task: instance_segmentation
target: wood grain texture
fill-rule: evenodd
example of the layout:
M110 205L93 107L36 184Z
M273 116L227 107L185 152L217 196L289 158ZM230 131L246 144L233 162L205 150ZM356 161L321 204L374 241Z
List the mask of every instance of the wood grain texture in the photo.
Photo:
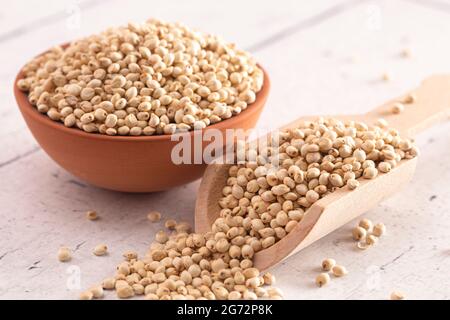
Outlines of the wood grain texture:
M273 88L266 108L259 123L259 127L276 128L290 119L316 114L350 114L363 113L391 98L417 86L421 80L432 74L450 72L449 58L450 14L442 9L408 1L364 1L339 10L307 27L291 28L345 1L282 1L273 6L273 1L260 1L255 9L251 1L218 2L201 1L165 1L164 5L154 6L152 1L129 1L130 5L124 6L117 0L101 7L82 10L80 29L67 28L68 13L59 20L0 42L2 67L0 71L0 96L1 100L0 153L0 217L0 298L74 299L79 291L113 273L123 251L130 249L143 253L162 224L150 224L145 217L148 210L160 210L165 217L192 222L198 182L166 192L149 195L126 195L97 189L83 184L55 165L36 145L19 114L12 96L12 81L17 70L32 56L52 45L100 30L109 25L147 17L150 14L170 20L180 20L199 28L216 32L246 48L250 48L282 30L288 30L279 42L265 44L255 52L257 59L267 68L272 80ZM362 252L356 249L349 233L356 221L351 222L284 261L271 271L277 276L277 284L291 299L387 299L392 290L401 290L410 299L450 299L450 285L446 270L450 269L449 200L448 196L450 175L449 123L417 136L417 142L422 152L413 181L404 190L368 212L365 217L387 224L388 232L376 247ZM313 281L318 272L321 260L330 256L347 267L350 273L347 277L333 280L329 286L317 290ZM57 262L56 253L59 245L68 245L75 251L73 260L65 265ZM110 248L110 255L96 258L91 252L94 246L104 241ZM85 220L84 210L97 209L102 219L94 222ZM25 24L35 20L34 10L23 10L20 22ZM402 59L398 54L406 47L412 48L412 59ZM386 84L379 80L385 71L392 72L392 81ZM70 285L78 269L82 288ZM13 1L26 6L30 1ZM196 4L202 4L203 8L194 10ZM39 1L43 8L48 1ZM7 14L0 11L1 18Z

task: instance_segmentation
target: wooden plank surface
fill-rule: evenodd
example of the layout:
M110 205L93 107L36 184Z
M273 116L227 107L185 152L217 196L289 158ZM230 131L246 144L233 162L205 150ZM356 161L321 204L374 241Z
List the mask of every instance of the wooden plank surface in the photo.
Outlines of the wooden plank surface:
M167 217L193 222L193 209L198 181L167 192L148 195L134 195L115 193L87 186L55 165L36 145L19 114L12 96L11 86L15 73L26 60L52 45L132 20L143 20L151 15L170 20L179 20L203 30L223 34L225 38L251 50L271 75L273 86L271 95L258 127L275 127L304 114L361 113L415 86L429 74L450 72L450 46L446 43L450 35L450 9L448 1L304 1L282 1L274 6L272 1L263 1L257 6L241 1L214 2L206 1L166 1L164 5L156 5L156 1L128 1L125 7L122 2L114 0L105 5L93 1L56 3L48 0L39 3L49 11L33 11L26 1L14 1L14 10L0 12L0 26L9 26L0 33L0 43L2 67L0 71L0 115L3 121L0 127L0 173L2 180L0 187L0 234L0 299L27 298L73 299L77 296L78 271L82 289L114 272L114 265L121 260L121 253L129 248L143 253L160 226L148 223L145 216L150 209L160 210ZM449 123L419 135L417 142L423 151L413 183L366 215L375 221L384 221L389 232L376 247L364 252L355 249L349 235L354 222L333 233L274 268L279 286L289 298L386 299L393 290L403 291L408 298L446 299L450 297L450 285L447 271L450 267L450 218L448 214L450 207L448 182L450 178ZM324 257L334 257L351 271L346 278L333 280L327 288L316 289L313 280ZM63 244L75 249L74 260L63 265L56 260L56 251ZM94 257L91 252L95 244L107 243L111 253L105 257ZM95 222L86 221L84 210L96 209L102 218ZM398 55L405 47L412 50L412 59L403 59ZM73 9L79 5L80 25L73 24ZM379 80L384 71L392 73L392 81L385 83ZM17 19L17 11L22 13L21 19Z

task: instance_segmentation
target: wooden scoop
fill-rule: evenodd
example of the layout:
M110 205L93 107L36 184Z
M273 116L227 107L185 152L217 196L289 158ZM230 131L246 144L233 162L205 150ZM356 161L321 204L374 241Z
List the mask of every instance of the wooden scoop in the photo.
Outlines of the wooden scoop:
M254 257L254 265L261 270L265 270L316 241L374 207L380 202L397 191L411 180L417 163L417 158L409 160L403 160L387 174L380 174L374 180L359 179L360 186L351 192L346 186L339 189L316 202L306 211L303 218L296 228L279 241L270 247L257 252ZM420 131L438 122L450 119L450 75L436 75L425 80L420 87L397 99L392 100L364 115L344 116L331 117L346 120L350 119L362 121L368 124L373 124L380 118L386 119L391 127L399 130L402 137L412 137ZM195 212L195 226L196 232L207 232L211 229L212 224L219 215L220 208L217 201L222 197L222 189L228 177L228 170L231 165L217 164L211 164L206 169L198 193ZM411 94L418 98L413 103L405 104L405 110L399 114L392 114L390 109L395 102L402 101ZM299 119L281 128L295 128L301 121L308 120L315 117L308 117Z

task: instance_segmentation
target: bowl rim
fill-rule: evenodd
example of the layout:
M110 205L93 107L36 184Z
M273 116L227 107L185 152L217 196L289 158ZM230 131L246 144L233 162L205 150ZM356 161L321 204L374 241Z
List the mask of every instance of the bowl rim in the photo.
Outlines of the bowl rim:
M53 120L41 113L29 102L27 93L20 90L17 85L18 81L24 78L23 66L16 76L14 82L14 95L18 106L21 111L29 116L35 121L39 122L44 125L63 132L83 138L107 141L133 141L137 142L154 141L170 141L173 134L169 135L133 136L123 136L117 135L113 136L97 133L88 133L80 129L71 127L66 127L62 122ZM189 133L190 137L196 134L200 134L206 130L213 129L223 130L228 128L232 128L232 123L236 121L240 117L249 117L258 110L262 109L270 91L270 81L266 70L259 64L256 65L263 71L264 77L263 85L260 91L256 93L256 100L247 106L247 108L237 115L231 117L208 126L200 130L192 130L178 134Z

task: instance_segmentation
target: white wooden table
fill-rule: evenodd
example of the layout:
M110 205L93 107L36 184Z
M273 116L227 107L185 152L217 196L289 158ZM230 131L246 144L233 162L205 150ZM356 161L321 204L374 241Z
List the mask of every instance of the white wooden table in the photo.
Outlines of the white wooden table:
M158 194L134 195L111 192L88 186L58 167L38 146L27 129L18 111L12 93L13 78L20 67L30 58L50 46L101 30L108 26L155 16L172 21L179 20L193 27L220 34L252 52L269 72L273 85L271 96L259 122L259 127L276 126L301 115L363 112L415 86L429 74L450 72L450 1L438 0L357 1L353 0L289 1L163 1L108 1L91 0L79 1L22 1L11 1L0 9L0 102L0 299L74 299L79 291L111 274L125 250L133 249L143 253L160 227L145 220L148 210L161 210L165 217L193 221L193 211L198 182ZM393 290L403 291L408 299L450 299L450 291L450 122L420 135L417 141L422 153L414 180L408 187L366 214L369 219L387 224L388 233L377 246L366 251L358 251L348 236L355 221L317 242L272 270L288 299L386 299ZM324 257L332 257L349 268L349 276L331 281L329 286L319 289L312 282ZM56 260L56 251L63 244L75 250L73 261L63 264ZM105 257L93 257L92 248L99 243L107 243L111 253ZM96 209L102 218L95 222L87 221L83 213L89 209ZM400 58L400 51L409 47L413 55L411 59ZM379 80L384 72L392 72L392 81L386 83Z

